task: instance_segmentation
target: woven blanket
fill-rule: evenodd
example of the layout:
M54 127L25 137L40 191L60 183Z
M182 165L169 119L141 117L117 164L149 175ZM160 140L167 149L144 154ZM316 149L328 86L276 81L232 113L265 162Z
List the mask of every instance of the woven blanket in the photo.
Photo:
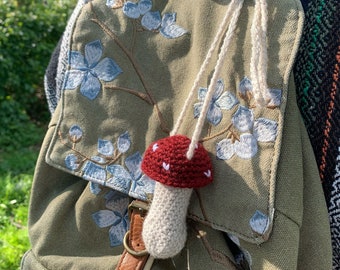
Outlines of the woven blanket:
M301 45L294 72L297 88L297 101L311 140L313 146L328 207L331 225L333 252L333 269L339 269L340 265L340 147L340 83L339 79L340 65L340 1L336 0L316 0L310 1L306 15L306 22Z

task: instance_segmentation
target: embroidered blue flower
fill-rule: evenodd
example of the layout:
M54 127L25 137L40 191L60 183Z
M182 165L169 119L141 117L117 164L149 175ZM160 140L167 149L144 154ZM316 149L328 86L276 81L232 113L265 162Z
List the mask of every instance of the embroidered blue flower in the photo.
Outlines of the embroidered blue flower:
M255 156L258 150L257 140L256 139L252 134L248 133L244 133L240 135L239 141L237 140L233 143L234 142L230 139L224 139L217 143L216 148L216 154L217 158L224 160L228 160L229 159L235 154L239 157L245 159L249 159Z
M115 79L122 71L120 67L116 63L113 59L109 58L105 58L100 60L102 56L103 50L101 42L98 40L92 42L85 45L85 57L78 51L71 51L69 54L69 64L71 68L66 74L65 79L64 89L72 90L80 86L80 92L86 97L91 100L93 100L97 97L99 93L101 88L101 84L100 80L105 81L111 81Z
M238 116L232 119L235 126L241 131L246 132L241 134L239 140L224 139L217 143L216 148L216 154L217 158L224 160L228 160L235 154L239 157L245 159L249 159L255 156L258 150L258 142L274 142L276 139L278 130L277 129L278 125L275 121L268 119L264 118L260 118L256 119L253 124L252 117L252 113L248 109L243 107L241 110L236 112L234 116ZM249 133L250 130L253 133ZM239 123L236 121L240 121Z
M141 167L142 157L139 152L137 152L131 156L130 156L125 159L125 165L127 169L120 165L113 165L107 166L107 171L113 176L107 181L106 185L115 188L124 193L132 194L134 197L138 197L142 199L147 199L147 193L153 193L154 180L153 181L142 174Z
M277 131L278 123L272 120L264 118L255 119L253 110L245 106L239 105L237 110L232 117L232 125L240 135L239 137L232 133L225 139L223 139L216 144L216 157L223 160L228 160L234 156L234 154L243 159L249 159L255 156L258 151L258 142L273 142L276 140L278 129ZM245 100L249 101L252 95L252 83L246 76L241 82L239 86L239 95ZM278 104L277 98L276 97L280 95L280 90L272 91L274 101Z
M222 80L218 80L215 89L207 114L207 120L216 127L221 121L223 116L222 109L229 110L233 108L238 102L237 98L229 91L224 92L224 85ZM194 104L194 118L198 118L202 110L204 100L206 96L208 89L206 88L199 88L198 95L199 103Z
M120 193L116 191L111 191L105 195L107 209L99 211L91 215L93 219L99 228L105 228L111 226L109 230L110 243L112 247L122 245L124 237L127 231L129 226L128 211L129 198L127 196Z
M181 27L176 24L176 13L167 13L162 17L159 11L151 11L152 7L152 0L141 0L137 3L129 1L125 2L123 8L123 13L128 17L132 19L137 19L141 18L141 24L146 30L153 31L158 30L165 37L169 39L178 38L188 32Z
M78 169L80 164L79 163L78 158L77 156L73 154L70 154L66 156L65 160L65 164L66 166L69 170L74 171Z

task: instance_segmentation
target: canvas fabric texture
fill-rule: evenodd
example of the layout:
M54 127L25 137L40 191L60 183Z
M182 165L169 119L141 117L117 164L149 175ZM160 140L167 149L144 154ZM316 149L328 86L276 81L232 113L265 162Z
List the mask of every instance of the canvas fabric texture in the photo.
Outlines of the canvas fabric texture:
M95 0L88 3L80 1L71 19L61 45L56 86L60 97L52 117L37 164L30 202L29 231L32 248L22 260L22 269L115 269L123 250L122 238L128 229L127 204L133 198L145 200L155 184L140 172L141 158L146 148L153 142L168 135L180 111L225 13L231 1L196 1L194 7L190 1L153 1L151 8L140 5L138 9L119 5L120 1L108 2L119 4L116 8L109 7L103 1ZM331 269L331 245L327 210L311 146L297 107L292 68L300 41L303 22L303 11L299 1L268 1L268 84L271 96L270 104L264 108L255 105L249 95L251 84L249 69L251 54L250 31L254 8L254 1L245 1L228 57L223 66L202 136L202 142L213 160L214 182L206 187L193 191L188 214L188 235L186 247L174 258L154 261L153 269L231 269ZM216 52L197 91L197 97L188 109L179 133L191 137L217 56ZM236 255L227 243L226 238L231 239L241 252Z

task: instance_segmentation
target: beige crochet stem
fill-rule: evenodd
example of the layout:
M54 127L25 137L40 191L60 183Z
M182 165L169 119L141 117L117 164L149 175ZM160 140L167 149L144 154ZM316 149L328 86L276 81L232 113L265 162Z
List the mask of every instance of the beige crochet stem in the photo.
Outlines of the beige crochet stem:
M144 222L142 235L147 251L155 258L163 259L172 257L179 253L183 248L185 244L187 236L186 221L186 216L190 198L193 188L179 188L167 186L156 181L154 196L151 206Z

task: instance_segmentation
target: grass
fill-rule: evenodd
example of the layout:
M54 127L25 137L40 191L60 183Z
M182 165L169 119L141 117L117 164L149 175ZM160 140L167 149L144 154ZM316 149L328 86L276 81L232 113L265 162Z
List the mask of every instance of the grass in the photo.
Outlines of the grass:
M43 128L36 126L29 122L27 122L20 127L20 130L25 130L26 132L21 139L19 144L0 144L0 255L0 270L16 270L20 268L20 261L22 256L29 248L29 244L27 227L28 213L28 207L30 194L30 190L32 182L35 163L39 152L39 145L43 136Z

